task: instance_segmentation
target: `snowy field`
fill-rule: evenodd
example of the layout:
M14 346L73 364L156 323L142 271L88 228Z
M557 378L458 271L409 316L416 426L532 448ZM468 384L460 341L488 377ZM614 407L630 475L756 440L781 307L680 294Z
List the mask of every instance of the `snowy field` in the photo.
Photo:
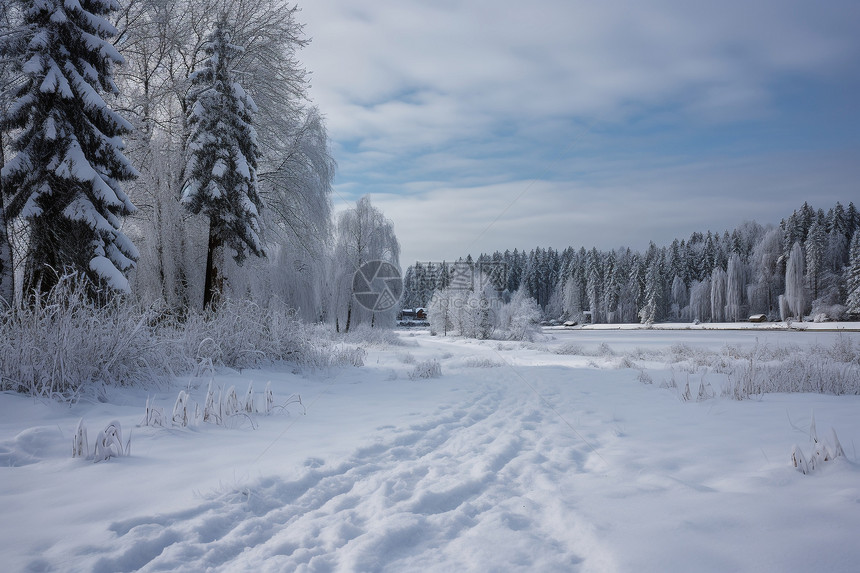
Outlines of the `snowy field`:
M268 381L279 403L298 392L303 401L268 415L234 416L225 426L199 422L188 427L140 427L148 394L169 418L178 390L189 389L191 402L202 405L211 376L178 380L174 389L113 389L102 402L65 405L0 393L0 549L4 571L738 571L857 571L860 563L860 470L856 446L860 445L860 395L766 394L740 401L719 396L728 376L702 366L704 353L713 361L750 352L753 347L786 348L789 353L860 344L860 333L717 331L545 331L546 340L529 344L430 337L426 332L401 332L402 346L369 348L364 368L297 373L282 369L216 373L214 385L243 392L252 381L259 400ZM97 463L71 457L72 436L81 417L89 429L90 447L99 430L116 418L126 440L131 432L131 455ZM795 444L810 458L813 414L818 436L833 448L832 427L846 453L802 475L789 460ZM434 359L442 370L439 377L415 376L432 372ZM693 399L682 399L689 382Z

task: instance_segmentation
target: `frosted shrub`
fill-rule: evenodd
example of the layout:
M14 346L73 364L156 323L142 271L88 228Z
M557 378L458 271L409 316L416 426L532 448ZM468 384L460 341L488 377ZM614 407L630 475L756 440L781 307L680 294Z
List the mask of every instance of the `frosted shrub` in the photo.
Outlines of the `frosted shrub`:
M854 346L850 338L843 333L840 332L832 346L825 351L832 360L843 363L860 363L860 348Z
M81 457L86 458L89 454L89 447L86 427L82 418L77 425L75 434L73 440L73 450L72 457Z
M265 395L265 414L271 414L275 404L274 400L274 396L271 387L271 381L269 381L266 386L264 395Z
M499 326L502 332L499 337L511 340L532 341L540 331L541 310L536 301L528 295L524 288L520 288L513 296L510 302L502 307L499 313Z
M404 364L415 364L416 360L414 355L408 352L402 352L398 351L395 355L400 362Z
M359 367L363 366L368 352L362 348L342 345L330 348L325 351L320 351L319 355L313 366L317 367L346 366Z
M471 368L489 368L500 367L504 365L502 362L492 360L487 358L470 357L465 360L465 366Z
M105 461L111 458L130 455L130 439L123 445L121 425L118 421L112 421L99 434L96 440L93 453L89 453L86 425L80 419L73 440L73 457L79 457L91 459L95 462Z
M561 355L586 355L584 350L582 346L571 342L567 342L555 349L555 353Z
M101 307L95 307L88 298L85 284L74 276L65 276L47 296L32 299L29 307L5 310L0 319L0 390L13 390L39 396L75 401L84 393L93 394L103 384L127 385L160 379L163 374L169 371L167 358L146 326L153 315L150 311L140 311L118 298Z
M715 394L712 387L710 383L706 382L703 375L699 387L697 397L697 401L701 402L702 401L713 398Z
M422 379L437 378L441 376L441 366L437 359L426 360L415 365L409 375L410 379L414 380L420 378Z
M244 405L244 412L248 414L252 414L257 412L254 395L253 388L253 381L249 385L246 395Z
M203 413L203 422L217 422L221 416L220 408L221 402L220 391L216 402L215 394L212 381L210 381L205 398Z
M140 424L144 426L153 426L164 427L164 414L162 409L153 407L149 396L146 401L145 414L144 418Z
M604 357L610 357L615 356L615 353L609 345L604 342L600 344L597 351L597 355Z
M188 409L188 394L184 391L180 391L174 405L172 416L172 420L173 424L183 427L187 426L189 422Z
M802 451L798 445L793 446L790 458L793 466L799 471L804 474L809 474L817 469L821 469L826 462L833 461L841 457L846 457L837 435L835 429L831 429L831 439L827 442L818 438L817 432L815 426L815 420L813 415L810 427L810 439L812 443L812 453L808 459L804 456Z
M360 324L359 326L350 330L351 331L343 336L344 340L353 344L359 344L365 346L384 348L391 346L402 346L406 344L393 329L381 327L372 327L366 324Z
M697 351L687 344L680 343L678 344L673 344L669 349L669 360L673 362L678 362L692 360L697 355Z
M183 372L199 375L211 374L218 365L241 369L284 360L311 368L363 365L364 349L334 344L298 319L293 311L278 303L266 308L246 300L224 300L217 313L191 314L182 321L173 316L166 316L156 307L140 308L118 296L101 306L95 306L88 297L86 284L72 274L63 278L47 296L34 298L28 307L0 311L0 391L10 390L75 402L83 395L93 396L105 385L141 385L166 381ZM387 331L388 340L399 340L394 333Z
M181 390L174 404L172 419L173 424L184 427L199 421L221 425L227 425L233 420L240 418L250 421L252 427L257 427L252 415L260 413L253 388L253 382L249 384L244 400L240 400L234 386L229 387L225 393L220 389L216 392L211 381L205 395L202 412L199 403L192 402L190 394ZM299 394L290 395L283 404L277 404L269 381L264 390L265 414L270 415L277 409L285 410L290 404L298 404L304 413L304 406ZM163 426L161 410L153 408L149 399L146 401L146 416L142 425Z
M224 417L229 417L242 411L237 394L236 395L235 386L230 386L225 395L222 410Z
M689 380L689 376L685 383L684 389L681 393L681 401L690 401L692 398L692 394L690 389Z
M93 458L94 462L106 461L112 457L118 457L130 454L130 440L123 448L121 427L119 421L113 421L106 426L105 430L101 431L96 440Z
M860 394L860 365L854 364L834 363L825 355L813 353L806 353L798 355L794 355L784 361L773 363L763 363L752 356L743 363L729 369L727 383L722 394L737 399L745 399L753 395L777 392L806 392L838 395L849 394Z

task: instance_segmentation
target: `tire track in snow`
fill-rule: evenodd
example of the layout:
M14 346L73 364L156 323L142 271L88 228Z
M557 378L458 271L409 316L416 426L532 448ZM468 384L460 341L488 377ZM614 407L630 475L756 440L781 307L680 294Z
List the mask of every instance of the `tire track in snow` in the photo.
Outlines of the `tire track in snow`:
M172 514L141 517L114 523L110 528L117 536L113 552L94 558L93 571L273 571L502 570L576 571L598 543L572 507L558 505L558 486L563 473L582 468L582 460L591 454L585 444L541 431L560 422L509 380L475 392L470 403L440 409L428 418L356 450L349 458L328 467L322 460L308 459L302 477L292 481L272 476L243 489L216 496L194 508ZM94 548L82 548L81 555L95 555Z

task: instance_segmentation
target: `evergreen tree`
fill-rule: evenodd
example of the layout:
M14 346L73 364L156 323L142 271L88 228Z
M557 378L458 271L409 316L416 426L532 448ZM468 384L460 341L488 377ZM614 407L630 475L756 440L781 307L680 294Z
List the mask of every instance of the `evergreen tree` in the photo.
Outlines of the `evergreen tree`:
M644 305L639 312L640 322L649 326L656 321L660 294L660 283L661 281L659 260L656 259L649 264L646 274L645 301Z
M806 261L806 271L807 283L812 294L813 301L819 297L819 282L823 270L827 244L827 239L824 228L816 219L810 226L805 245Z
M564 284L563 299L562 303L564 315L568 320L579 322L583 320L582 313L582 293L581 283L578 270L574 270L568 277Z
M212 305L214 298L223 289L223 246L228 246L235 251L234 260L241 265L248 251L259 257L266 256L260 236L259 210L263 207L257 191L257 140L251 117L258 110L253 100L233 78L230 62L243 51L241 47L232 44L226 21L221 19L210 36L204 49L208 56L206 63L190 77L193 87L189 97L191 103L188 120L191 131L189 146L190 156L186 173L188 177L181 201L194 214L204 213L209 218L209 233L203 307Z
M605 319L608 323L619 322L616 316L621 287L620 271L616 255L614 251L610 251L607 257L605 265L604 276L603 296L604 302L604 315Z
M600 255L594 247L589 253L586 263L586 271L587 275L586 282L586 292L591 313L591 323L602 323L602 317L600 312L602 293L601 294L602 279L601 272Z
M848 313L854 315L860 315L860 231L855 231L851 240L850 249L849 263L846 269L846 277L847 295L846 304Z
M846 234L853 236L857 229L860 228L860 215L853 202L850 202L846 212L846 219L847 229Z
M12 102L0 125L0 130L19 130L11 148L17 153L2 170L6 221L19 217L28 223L29 244L25 253L24 290L26 295L49 291L66 268L89 278L92 297L104 286L117 291L129 291L126 275L140 254L121 229L122 219L136 210L119 183L132 179L138 174L124 156L121 136L129 132L132 126L110 107L102 97L118 93L113 78L113 66L124 61L108 39L118 34L107 18L118 6L113 0L83 0L77 1L43 0L24 4L22 29L29 41L13 43L7 50L23 80L13 94Z

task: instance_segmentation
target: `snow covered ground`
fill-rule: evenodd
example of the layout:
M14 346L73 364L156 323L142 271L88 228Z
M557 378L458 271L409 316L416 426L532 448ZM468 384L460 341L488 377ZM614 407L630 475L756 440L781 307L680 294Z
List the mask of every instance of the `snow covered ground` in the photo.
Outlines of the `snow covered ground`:
M431 337L425 332L402 332L403 346L369 349L365 367L295 374L286 369L217 373L214 384L244 392L251 380L259 394L270 380L278 401L301 393L306 415L297 404L268 416L235 417L227 427L201 423L184 428L139 427L148 394L169 414L179 389L190 388L191 400L202 405L210 377L178 380L174 389L113 389L102 402L65 405L0 393L0 549L4 571L854 571L860 567L860 471L856 446L860 444L860 396L769 394L742 402L720 397L695 400L699 384L718 394L725 376L658 359L660 352L714 351L755 345L828 346L841 336L860 346L859 333L732 331L547 331L547 339L534 345ZM115 418L131 436L131 455L96 464L71 457L72 433L83 416L91 444L99 430ZM813 413L819 437L830 439L833 427L847 454L803 476L789 462L794 444L811 455L809 431ZM409 377L432 359L441 365L440 378ZM682 388L689 379L694 399L682 401Z

